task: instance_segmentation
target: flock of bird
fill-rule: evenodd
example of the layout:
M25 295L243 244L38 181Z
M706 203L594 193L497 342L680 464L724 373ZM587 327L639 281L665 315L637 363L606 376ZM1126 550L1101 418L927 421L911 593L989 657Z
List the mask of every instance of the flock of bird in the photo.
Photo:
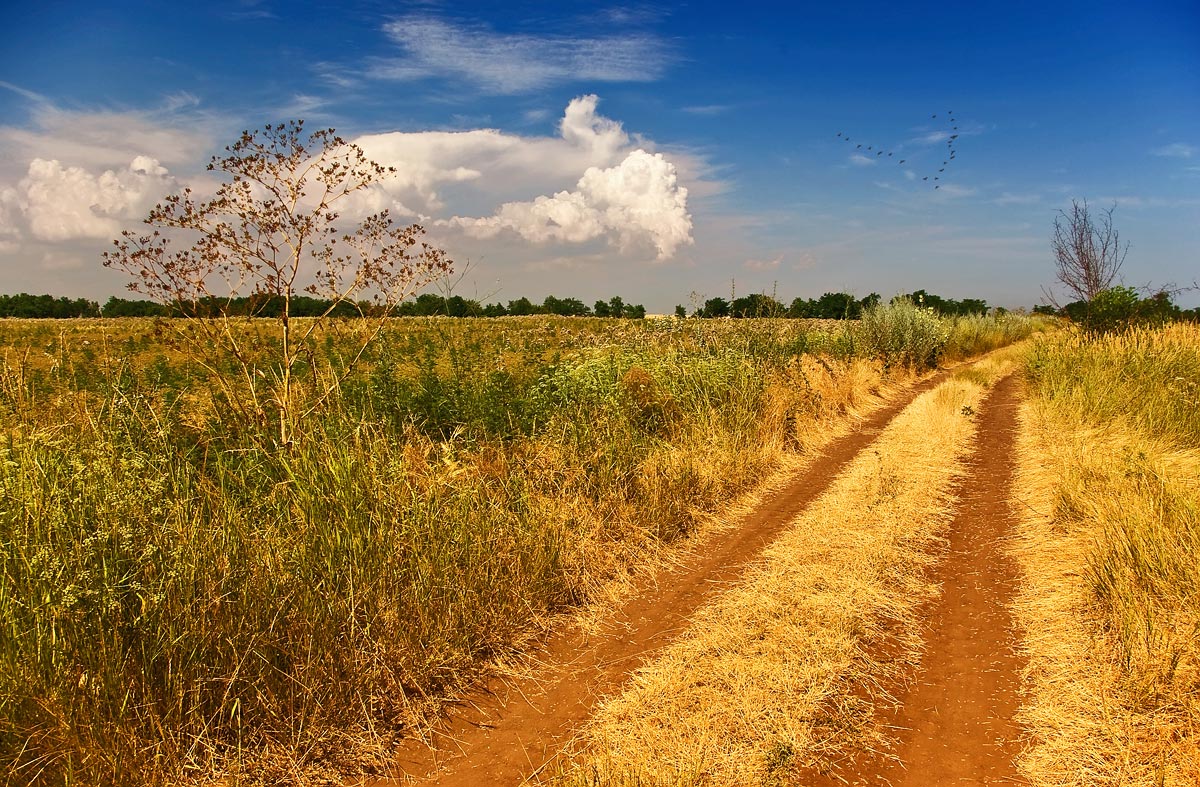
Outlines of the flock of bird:
M935 189L940 189L944 174L947 168L951 166L957 155L956 142L959 136L959 127L953 111L948 111L943 115L949 122L945 141L947 149L945 154L947 158L942 160L940 168L936 171L922 177L922 181L927 183L931 181ZM908 160L904 158L896 159L894 150L886 150L882 147L868 144L861 155L868 156L873 152L876 158L886 156L896 161L900 165L904 165ZM846 143L853 143L852 139L843 132L839 131L836 136ZM855 150L861 151L865 148L863 142L855 143ZM930 120L935 120L939 117L936 113L931 115Z

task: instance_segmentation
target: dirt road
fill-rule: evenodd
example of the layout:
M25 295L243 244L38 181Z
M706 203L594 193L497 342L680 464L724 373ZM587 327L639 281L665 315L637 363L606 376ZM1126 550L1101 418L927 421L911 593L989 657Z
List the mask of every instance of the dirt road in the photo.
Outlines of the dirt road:
M491 680L484 690L464 699L439 731L432 749L414 740L399 753L395 780L373 782L371 787L417 783L469 787L481 785L515 785L541 770L554 756L580 722L587 718L597 699L619 687L629 673L663 646L717 587L735 580L745 565L757 555L801 509L818 496L858 452L871 443L886 424L918 395L944 379L944 372L914 386L890 404L872 414L855 431L834 441L807 469L735 527L712 538L692 561L633 597L595 637L569 631L551 638L536 657L545 666L530 678L515 681Z
M1014 650L1017 640L1009 610L1014 594L1014 567L999 543L1013 529L1014 516L1009 504L1015 468L1016 380L1011 376L998 383L985 402L968 473L960 484L961 505L948 533L949 550L933 576L943 592L927 612L926 652L922 662L908 677L908 686L894 689L898 703L886 721L899 733L900 745L891 756L872 755L836 770L832 776L811 775L803 782L812 787L855 785L889 785L893 787L925 787L1023 784L1012 765L1020 749L1020 729L1013 720L1018 707L1020 663Z
M919 393L940 383L941 375L923 383L868 419L857 431L834 442L814 464L740 524L712 539L692 562L635 596L596 637L569 632L552 637L537 658L545 666L530 678L507 682L494 679L486 688L463 701L441 729L433 750L415 742L400 754L396 779L384 784L516 785L544 769L601 697L617 689L629 674L673 638L714 589L737 579L744 567L810 502L820 495L848 462L873 441L881 429ZM930 611L927 656L906 688L898 687L899 704L887 722L903 730L899 759L870 758L842 769L833 777L812 775L811 784L967 785L1013 783L1017 731L1012 724L1019 666L1011 651L1012 635L1005 605L1011 593L1011 572L995 543L1007 522L1007 489L1011 482L1014 382L1002 381L990 396L980 420L978 442L960 492L964 502L949 535L950 549L935 578L945 591Z

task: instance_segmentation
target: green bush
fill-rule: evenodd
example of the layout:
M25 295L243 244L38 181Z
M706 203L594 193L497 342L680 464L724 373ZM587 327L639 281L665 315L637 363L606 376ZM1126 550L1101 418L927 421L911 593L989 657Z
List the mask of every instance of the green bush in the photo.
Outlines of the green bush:
M948 326L932 309L920 307L907 298L898 298L887 304L879 303L865 309L856 330L857 349L861 355L880 357L888 366L897 365L922 370L935 367L949 338Z

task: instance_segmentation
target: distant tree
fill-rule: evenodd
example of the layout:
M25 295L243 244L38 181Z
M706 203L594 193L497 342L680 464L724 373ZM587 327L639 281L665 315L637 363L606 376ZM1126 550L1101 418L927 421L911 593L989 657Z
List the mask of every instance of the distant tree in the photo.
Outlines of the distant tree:
M591 316L592 312L590 308L579 299L570 297L562 299L560 306L562 313L568 316Z
M687 311L685 307L681 303L675 307L674 316L678 318L687 318Z
M861 308L858 301L852 294L843 292L836 293L826 292L817 300L815 304L813 317L824 319L858 319L861 315Z
M730 313L730 303L726 299L719 297L715 297L705 301L704 305L701 311L701 316L708 318L727 317Z
M644 305L639 304L635 305L625 304L623 312L623 317L630 319L644 319L646 315L646 310Z
M921 289L906 295L898 296L898 298L906 299L919 306L930 309L942 316L961 316L971 314L986 314L988 310L986 301L979 299L971 299L957 300L940 296Z
M564 316L589 316L592 312L583 302L575 298L569 298L561 299L554 296L547 296L544 300L541 309L542 313Z
M768 317L776 317L787 313L785 307L774 298L764 294L751 294L735 299L730 306L730 314L734 317L745 318Z
M964 299L958 302L957 313L961 315L976 314L982 314L986 315L988 312L988 308L986 300L980 299Z
M507 313L511 315L520 316L524 316L531 315L536 313L536 308L532 302L526 297L523 296L515 300L509 301L507 305Z
M614 296L609 299L609 315L613 317L621 317L625 316L625 305L623 299L619 296Z
M1170 294L1163 289L1146 298L1139 300L1137 307L1137 319L1142 322L1155 325L1160 325L1180 319L1182 310L1171 301Z
M31 295L27 293L19 293L15 295L0 295L0 317L16 317L28 319L69 319L81 317L100 317L100 306L94 301L83 298L56 298L52 295Z
M1170 292L1158 291L1147 297L1140 297L1137 291L1132 287L1117 286L1101 291L1090 301L1075 301L1063 307L1061 313L1084 327L1085 331L1091 334L1102 334L1122 331L1134 325L1160 325L1183 318L1186 314L1171 301Z
M611 313L608 302L603 300L597 300L593 307L593 312L596 317L605 318L610 317Z
M811 318L815 316L816 307L815 300L798 297L791 302L787 312L787 316L794 319L800 319Z
M146 300L132 300L111 296L102 308L101 312L103 317L164 317L169 315L169 309L163 305L154 301Z
M418 316L431 316L444 315L448 313L446 299L437 293L426 292L421 294L413 301L412 314Z
M55 297L49 294L37 295L26 293L20 293L15 295L0 295L0 317L11 317L31 319L63 319L97 317L101 315L100 307L96 302L85 298L71 299L64 297Z
M453 317L474 317L483 316L484 310L481 304L474 300L466 299L461 296L453 295L446 299L445 303L446 309L446 314Z
M1128 244L1122 245L1112 219L1116 204L1094 218L1086 201L1072 200L1070 210L1060 210L1054 221L1051 245L1054 256L1056 280L1077 300L1089 305L1102 292L1111 288L1116 280L1128 252ZM1046 291L1047 300L1053 305L1059 306L1053 294Z
M484 307L484 316L489 317L496 317L508 315L508 311L503 304L497 303L491 303Z
M208 200L198 200L188 188L153 207L145 221L154 231L143 236L126 230L104 257L105 266L123 270L134 279L129 288L195 318L182 321L177 334L222 388L226 404L248 419L260 422L278 421L278 445L289 446L298 424L332 397L404 298L424 285L450 273L452 265L446 254L422 241L423 227L395 225L386 210L347 225L337 211L343 200L388 177L394 170L369 160L358 146L344 142L331 128L306 135L301 120L244 133L207 167L227 177ZM358 308L363 299L372 303L372 329L356 334L358 344L331 378L315 366L314 338L340 303ZM235 327L228 307L233 299L247 295L276 297L276 341L250 345ZM331 304L325 312L301 324L294 323L293 303L304 291ZM296 380L302 367L309 367L311 380L326 380L315 397L299 398ZM235 378L222 371L231 359L241 373ZM175 252L172 245L190 239L190 244Z

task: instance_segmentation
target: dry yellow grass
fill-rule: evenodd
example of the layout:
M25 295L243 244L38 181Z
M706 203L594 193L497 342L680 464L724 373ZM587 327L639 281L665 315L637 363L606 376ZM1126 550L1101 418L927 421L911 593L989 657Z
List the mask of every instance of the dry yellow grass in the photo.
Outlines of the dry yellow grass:
M939 556L942 528L950 519L954 484L976 428L969 413L979 408L986 384L1012 366L1001 359L950 380L918 398L763 555L737 584L700 611L685 634L635 675L625 692L605 702L582 735L563 780L568 783L606 785L751 785L779 783L799 766L819 766L851 750L886 745L886 737L875 725L874 702L888 702L881 689L901 663L920 658L918 608L938 591L927 581L927 569ZM884 640L899 658L886 664L873 661L869 655Z
M1025 776L1037 787L1092 787L1102 785L1181 787L1200 785L1200 589L1194 586L1200 544L1195 543L1197 502L1200 498L1200 453L1147 437L1126 423L1114 422L1105 430L1076 426L1035 399L1023 407L1018 484L1023 496L1022 521L1013 552L1022 567L1023 581L1015 612L1025 632L1029 694L1021 718L1034 740L1019 763ZM1128 574L1140 563L1194 587L1155 588Z

